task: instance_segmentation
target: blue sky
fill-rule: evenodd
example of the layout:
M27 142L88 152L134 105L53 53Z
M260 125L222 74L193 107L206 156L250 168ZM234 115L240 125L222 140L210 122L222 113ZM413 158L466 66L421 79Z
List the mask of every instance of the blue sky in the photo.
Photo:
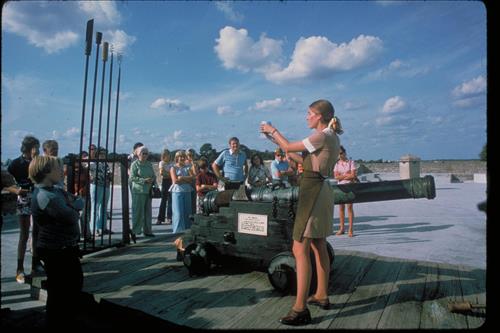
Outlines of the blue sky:
M251 148L272 150L274 145L259 136L258 125L262 120L270 121L291 140L300 140L310 133L304 121L308 105L318 99L328 99L332 102L345 130L340 140L352 158L396 160L407 152L428 159L475 159L486 142L486 9L481 2L429 1L291 2L186 2L49 2L22 1L5 3L2 10L2 160L18 156L21 139L30 132L41 140L54 139L59 140L61 155L78 151L83 90L85 26L88 19L95 18L94 30L102 31L104 40L113 44L115 50L123 55L117 151L129 153L136 140L144 143L152 150L198 148L207 141L219 150L226 147L228 137L238 136L241 142ZM88 142L95 50L94 44L90 62L85 133ZM99 111L102 62L100 61L95 109ZM115 62L112 90L116 89L117 67ZM108 82L103 105L106 113ZM117 94L113 93L112 104L113 111Z

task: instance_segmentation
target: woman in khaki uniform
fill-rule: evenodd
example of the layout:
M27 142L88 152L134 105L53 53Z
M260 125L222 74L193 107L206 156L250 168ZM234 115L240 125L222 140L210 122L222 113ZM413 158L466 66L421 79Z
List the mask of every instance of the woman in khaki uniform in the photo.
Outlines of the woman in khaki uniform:
M276 144L280 146L295 161L302 164L304 169L299 187L299 196L296 216L293 233L293 253L296 260L297 278L297 297L294 305L289 313L279 321L283 324L290 325L302 325L311 323L311 316L306 304L318 305L324 309L329 309L328 285L330 266L326 243L326 237L332 234L333 194L328 183L323 181L330 176L339 154L340 144L337 134L342 134L339 120L334 115L334 108L328 100L318 100L310 105L307 115L307 124L309 128L315 129L314 133L304 140L296 142L289 142L276 128L268 124L261 124L261 132L268 134ZM308 298L311 275L310 249L314 251L318 281L315 295ZM295 153L303 151L302 155Z

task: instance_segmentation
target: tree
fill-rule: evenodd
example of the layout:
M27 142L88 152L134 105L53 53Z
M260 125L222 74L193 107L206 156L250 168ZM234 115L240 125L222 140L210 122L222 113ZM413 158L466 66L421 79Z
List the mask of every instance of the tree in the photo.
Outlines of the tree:
M205 156L208 160L209 162L213 162L217 157L217 151L211 146L213 145L209 143L205 143L200 147L200 151L199 151L201 156Z
M485 161L487 160L487 146L485 143L482 149L482 150L479 155L480 159L480 160Z

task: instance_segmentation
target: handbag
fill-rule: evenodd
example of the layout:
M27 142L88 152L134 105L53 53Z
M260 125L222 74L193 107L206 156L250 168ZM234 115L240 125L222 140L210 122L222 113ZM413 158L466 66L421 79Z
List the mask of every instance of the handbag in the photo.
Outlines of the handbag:
M151 188L150 193L151 198L161 198L162 196L161 189L155 184L153 184Z

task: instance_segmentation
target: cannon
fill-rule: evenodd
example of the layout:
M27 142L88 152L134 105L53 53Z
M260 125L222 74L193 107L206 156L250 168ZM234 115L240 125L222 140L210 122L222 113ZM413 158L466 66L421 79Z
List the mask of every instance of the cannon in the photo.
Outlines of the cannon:
M249 191L242 185L238 190L212 191L207 193L203 201L202 214L194 214L192 226L182 237L182 243L187 245L184 250L183 261L190 275L203 275L208 273L212 265L232 261L221 259L241 258L255 262L267 271L269 280L274 288L284 293L294 292L295 280L295 260L291 251L293 241L292 234L299 191L299 187L281 188L262 187ZM436 195L434 179L431 175L420 178L372 183L356 183L337 185L331 185L335 204L368 202L414 198L434 199ZM333 267L334 251L330 244L327 244L331 267ZM314 260L312 260L313 268L312 284L316 282ZM311 289L314 293L315 286L311 284Z

